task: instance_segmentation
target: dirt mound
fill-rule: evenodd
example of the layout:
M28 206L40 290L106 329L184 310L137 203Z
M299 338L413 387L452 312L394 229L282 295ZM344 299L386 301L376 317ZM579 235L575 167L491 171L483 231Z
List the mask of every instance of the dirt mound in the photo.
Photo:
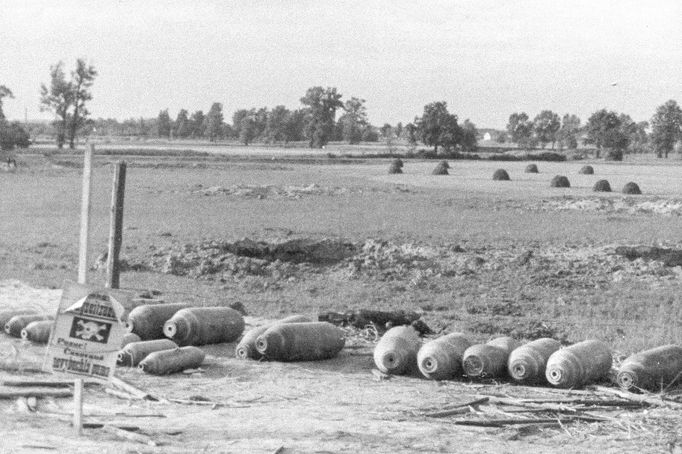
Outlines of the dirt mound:
M589 175L593 175L594 174L594 170L592 166L588 165L584 165L579 171L579 174Z
M593 187L593 191L596 192L611 192L611 188L609 182L606 180L598 180Z
M539 173L538 166L535 164L528 164L525 169L524 172L525 173Z
M622 192L625 194L632 195L641 195L641 191L639 187L636 183L632 182L628 182L623 188Z
M557 188L568 188L570 187L570 183L567 177L561 175L557 175L551 180L550 185L550 187Z
M544 200L537 205L534 209L550 210L579 210L601 212L608 212L628 214L644 214L671 215L682 216L682 200L676 199L663 199L656 198L648 200L641 200L627 197L617 198L602 198L594 197L592 198L561 198Z
M493 180L496 181L510 181L510 179L509 175L506 170L502 169L498 169L494 172L493 176Z
M306 186L282 186L260 185L237 185L228 187L214 186L206 188L200 185L195 186L190 192L206 196L225 195L248 198L255 198L259 199L272 198L286 198L297 199L309 196L331 196L349 193L350 189L339 187L323 187L315 184L311 184Z

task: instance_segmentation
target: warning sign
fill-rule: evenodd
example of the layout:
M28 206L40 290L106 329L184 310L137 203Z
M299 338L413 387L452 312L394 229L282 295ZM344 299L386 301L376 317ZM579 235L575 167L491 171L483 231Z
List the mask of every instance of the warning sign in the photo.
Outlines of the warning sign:
M108 289L94 289L70 282L66 282L48 346L44 369L51 371L78 375L106 381L113 376L118 352L125 329L122 320L126 306L125 295Z

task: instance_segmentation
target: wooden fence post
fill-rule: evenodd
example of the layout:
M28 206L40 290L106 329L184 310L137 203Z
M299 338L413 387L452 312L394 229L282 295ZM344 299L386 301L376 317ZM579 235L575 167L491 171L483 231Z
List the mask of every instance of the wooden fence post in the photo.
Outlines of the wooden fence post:
M119 288L120 282L120 270L119 257L122 241L123 212L125 189L126 170L127 166L125 161L121 161L116 164L113 181L109 238L107 259L105 288Z
M84 158L82 189L81 223L80 230L79 256L78 273L78 283L85 284L87 280L87 273L88 265L87 261L89 236L89 226L91 201L90 203L91 185L92 157L93 157L95 148L94 144L89 144L85 151Z

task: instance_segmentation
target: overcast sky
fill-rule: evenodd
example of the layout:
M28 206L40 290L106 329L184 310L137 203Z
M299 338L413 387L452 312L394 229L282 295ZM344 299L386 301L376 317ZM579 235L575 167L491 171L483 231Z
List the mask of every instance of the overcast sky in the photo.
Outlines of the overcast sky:
M672 98L682 103L682 2L678 0L561 1L541 0L402 1L290 0L199 1L109 0L0 0L0 83L15 92L14 100L5 100L4 110L10 118L23 120L25 108L29 118L52 118L39 110L39 84L49 82L49 66L62 59L71 70L77 57L84 57L99 70L90 107L93 117L155 117L161 109L169 108L173 119L180 108L207 111L212 102L222 102L228 120L236 109L279 105L297 109L307 88L318 85L337 87L346 99L354 96L364 98L372 124L411 122L428 102L444 100L461 119L469 118L480 127L504 127L510 113L524 110L532 117L544 109L577 114L584 120L595 110L605 107L630 114L636 120L648 120L657 106Z

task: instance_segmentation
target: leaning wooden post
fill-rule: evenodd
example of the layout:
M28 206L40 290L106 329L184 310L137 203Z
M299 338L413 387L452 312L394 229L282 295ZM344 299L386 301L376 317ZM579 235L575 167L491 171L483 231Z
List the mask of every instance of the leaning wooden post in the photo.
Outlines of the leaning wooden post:
M121 161L116 164L113 181L109 236L105 287L110 288L119 288L120 282L120 276L119 257L122 241L123 210L124 202L126 171L126 162Z
M84 158L82 190L81 224L80 233L79 255L78 276L78 283L85 284L87 280L87 270L88 266L87 262L89 235L90 205L92 158L95 148L94 144L89 144L85 151Z

